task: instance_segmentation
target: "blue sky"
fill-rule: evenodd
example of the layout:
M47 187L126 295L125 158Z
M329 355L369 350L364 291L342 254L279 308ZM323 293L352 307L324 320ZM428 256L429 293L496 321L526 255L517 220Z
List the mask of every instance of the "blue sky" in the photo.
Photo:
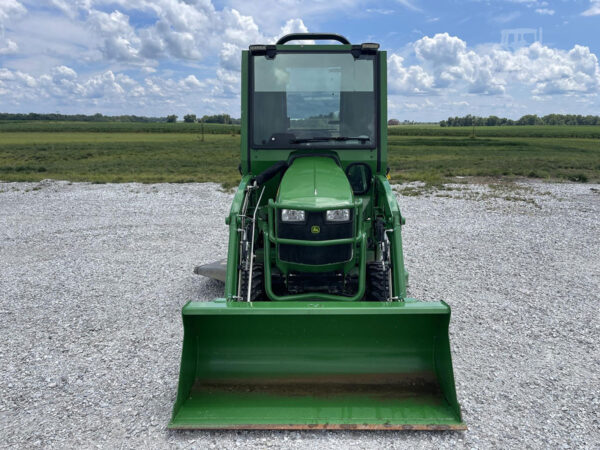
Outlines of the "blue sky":
M460 1L388 0L382 1L336 0L269 0L263 1L227 0L0 0L0 112L38 112L132 114L153 116L228 113L239 118L240 51L253 43L272 42L286 32L321 31L344 34L353 42L375 41L388 51L389 116L400 119L434 121L459 114L494 115L516 118L527 113L559 113L600 114L600 69L597 56L600 52L600 0L528 0ZM502 34L514 38L518 30L527 31L520 42L502 41Z

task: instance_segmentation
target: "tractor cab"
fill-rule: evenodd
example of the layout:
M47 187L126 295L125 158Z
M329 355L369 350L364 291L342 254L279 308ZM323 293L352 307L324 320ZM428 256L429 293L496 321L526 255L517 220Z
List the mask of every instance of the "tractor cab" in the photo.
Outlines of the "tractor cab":
M362 300L367 292L373 301L391 300L405 295L404 267L398 269L396 293L393 289L390 240L381 230L385 228L383 213L376 210L377 192L373 188L375 177L385 174L386 113L385 52L380 52L378 44L353 45L339 35L321 35L317 37L341 42L333 45L289 45L291 41L308 39L305 34L284 36L276 45L253 45L241 56L244 76L242 98L242 174L250 177L247 189L255 189L252 198L266 209L266 216L251 225L247 233L262 236L261 247L252 249L251 237L240 248L242 262L236 292L230 291L231 297L252 300L307 300L312 299L354 301ZM379 243L370 238L376 227L380 232ZM250 264L248 253L251 249L254 255Z
M265 53L251 49L249 54L252 78L249 94L253 113L250 117L251 140L249 144L252 149L340 149L375 150L378 139L378 84L376 79L378 56L376 51L357 52L334 50L318 52L307 50L282 50Z

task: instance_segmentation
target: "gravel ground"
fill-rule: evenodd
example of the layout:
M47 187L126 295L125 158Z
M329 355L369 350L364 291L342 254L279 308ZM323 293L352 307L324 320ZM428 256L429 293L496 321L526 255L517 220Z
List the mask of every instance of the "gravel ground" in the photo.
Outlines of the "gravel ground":
M44 182L38 183L0 183L0 447L212 447L379 448L600 447L600 319L600 185L534 183L496 186L460 185L415 196L400 196L400 203L407 220L404 235L406 262L411 275L410 295L426 300L446 299L452 307L451 340L458 395L469 430L465 432L270 432L175 432L166 430L175 396L182 337L180 309L187 300L210 299L222 293L221 284L192 275L192 266L226 256L226 231L224 220L232 197L213 184L157 185L101 185ZM423 192L414 186L397 188L406 194Z

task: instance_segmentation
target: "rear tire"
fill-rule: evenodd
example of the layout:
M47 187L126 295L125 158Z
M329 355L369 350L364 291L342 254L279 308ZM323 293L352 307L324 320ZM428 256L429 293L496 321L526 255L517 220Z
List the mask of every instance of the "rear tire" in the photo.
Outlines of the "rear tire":
M382 261L373 261L367 263L366 272L366 292L365 301L378 301L383 302L388 301L389 295L389 282L388 273Z
M252 283L250 297L250 301L260 301L266 299L264 288L264 269L262 264L254 264L252 272ZM248 282L249 276L249 271L243 270L241 277L241 287L240 291L241 301L246 301L247 299Z

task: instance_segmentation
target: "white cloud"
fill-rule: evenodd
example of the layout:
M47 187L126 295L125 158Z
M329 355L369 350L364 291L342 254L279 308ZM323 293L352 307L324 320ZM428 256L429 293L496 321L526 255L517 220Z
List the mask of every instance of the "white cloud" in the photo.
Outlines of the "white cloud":
M414 45L415 53L424 66L430 68L435 81L434 86L438 88L444 88L460 82L466 85L470 93L497 94L504 92L504 82L495 76L495 61L488 55L480 54L468 49L466 43L457 37L451 36L447 33L441 33L431 38L427 36L417 41Z
M18 52L18 46L16 42L10 39L0 36L0 55L4 55L15 54Z
M406 8L413 11L419 12L423 11L417 6L416 6L414 1L412 0L396 0L397 2Z
M27 11L25 7L17 0L2 0L0 3L0 55L9 55L18 53L19 49L17 42L5 36L5 23L23 16Z
M466 43L457 37L451 36L447 33L441 34L437 34L432 38L426 36L416 42L414 47L417 56L423 60L429 61L435 64L458 64L460 55L465 53L466 49Z
M584 16L591 16L600 15L600 0L590 0L590 7L581 14Z
M521 88L527 89L534 94L595 94L600 92L600 69L597 57L586 47L577 45L568 51L550 48L536 43L513 52L501 49L495 46L485 46L473 49L468 48L466 42L456 37L443 32L432 37L424 37L413 44L414 55L421 64L404 68L402 58L396 55L390 57L389 83L391 87L406 94L429 92L438 93L451 92L498 95Z
M0 3L0 24L2 24L6 21L13 18L21 16L25 14L27 10L19 1L15 0L3 0Z
M368 9L364 10L368 13L379 14L383 15L387 15L394 14L396 11L392 9L371 8L366 8Z
M198 89L203 87L204 83L200 82L194 75L188 75L187 77L180 81L180 85L182 88L193 89Z
M126 91L117 80L113 72L109 70L101 74L95 75L90 78L86 81L78 86L78 93L87 98L101 99L104 101L112 100L116 97L122 97Z
M236 96L239 90L240 51L252 43L274 42L279 35L295 32L306 32L307 28L301 19L296 18L280 19L280 26L275 36L260 30L253 17L232 8L216 9L210 0L73 0L42 0L46 6L61 10L67 15L58 17L38 12L22 24L21 35L26 36L26 57L12 62L13 68L20 64L25 71L32 70L40 74L50 66L65 64L79 67L83 61L89 65L103 64L113 71L125 68L138 70L142 74L152 73L164 61L176 61L179 67L197 67L200 63L213 68L214 78L204 78L216 96ZM134 26L125 11L143 12L149 19L145 25ZM24 9L16 0L0 0L12 3L1 3L3 9L14 14ZM18 49L14 41L6 41L3 46L0 39L0 54L15 53ZM95 81L94 90L91 83L85 92L100 92L99 84L105 86L108 82ZM62 30L68 30L68 38L61 40ZM34 32L26 32L27 27Z
M32 28L34 32L28 36L27 46L32 57L29 70L11 70L12 85L24 84L25 75L40 81L36 93L32 87L26 92L32 97L51 99L59 104L103 106L111 104L115 107L122 105L130 110L137 105L155 100L157 105L174 104L190 104L194 98L198 105L219 99L215 106L239 102L241 50L254 43L273 42L281 35L296 32L308 32L302 19L288 18L274 35L262 32L252 17L231 8L216 10L210 0L202 0L182 2L175 0L80 0L70 4L72 9L80 12L52 21L49 15L39 14L32 16L23 26ZM200 61L207 59L203 64L204 78L188 73L179 77L168 71L160 69L162 60L178 61L178 73L184 72L186 64L195 71ZM144 11L151 19L147 25L134 27L125 11ZM70 36L77 37L78 50L57 40L53 36L61 36L60 29L69 29ZM47 5L63 11L67 5L64 0L45 0ZM121 72L125 69L136 69L138 76L133 78ZM89 66L105 64L104 70L90 72ZM19 99L14 94L9 99L14 105ZM77 28L68 28L74 23L85 24ZM46 41L44 31L52 30ZM21 59L12 64L28 64ZM103 10L97 9L104 6L115 9ZM214 71L214 76L206 75L207 71ZM51 28L54 22L59 23L56 29ZM78 67L82 73L78 73L71 67ZM49 53L51 57L36 54ZM87 63L81 66L82 59Z
M528 48L521 49L517 54L526 57L525 61L528 67L528 75L535 86L533 94L562 94L579 93L588 94L600 92L600 70L597 57L586 47L577 45L569 51L565 51L543 47L537 42Z
M263 0L259 1L237 0L227 0L226 4L240 12L241 14L253 17L255 21L265 35L275 35L281 28L281 24L291 19L302 18L304 22L309 22L313 20L321 22L325 19L337 16L355 13L357 11L364 11L364 1L360 0L338 0L334 1L314 0Z
M545 8L538 8L534 10L537 14L544 15L549 15L551 16L555 14L555 11L551 9Z
M206 59L217 53L221 59L221 66L227 70L239 70L240 50L253 43L270 42L276 38L260 31L257 24L251 15L246 15L233 8L216 9L210 0L185 1L169 0L116 0L109 2L105 0L88 0L88 6L99 6L104 3L119 8L109 13L96 9L83 10L87 16L86 22L97 38L91 40L90 46L98 50L103 60L134 65L155 66L160 60L175 59L192 63ZM150 24L136 28L131 25L129 17L120 10L142 10L155 19ZM306 32L307 28L301 19L289 18L280 29L280 33Z
M139 55L140 39L136 34L134 29L129 22L129 17L119 11L115 11L109 14L101 11L94 10L89 13L87 24L98 34L101 39L99 47L103 55L106 60L111 60L131 62L142 61Z
M229 18L230 29L225 34L229 39L221 44L220 55L220 67L217 71L217 75L216 79L212 80L214 85L213 93L216 95L238 95L240 87L240 69L241 51L245 48L254 43L275 43L277 39L281 36L292 33L307 32L307 28L301 19L288 19L275 36L266 36L259 32L258 28L251 18L246 18L233 9ZM247 31L242 33L231 31L244 29Z
M66 80L73 80L77 78L77 73L72 69L66 66L56 66L51 72L55 81Z
M301 19L295 18L297 19L291 19L287 20L283 27L282 27L280 31L280 35L284 35L294 33L304 33L308 32L308 28L307 28L304 23Z
M388 63L388 79L389 89L391 92L412 95L430 93L433 91L434 77L426 72L421 66L415 65L405 68L403 64L404 58L395 54L391 54Z
M88 75L81 75L71 68L63 65L54 67L46 73L35 77L23 72L4 68L0 69L0 93L3 99L3 104L16 106L25 100L38 104L42 101L53 106L52 110L61 110L66 113L94 112L99 111L108 114L132 113L163 116L177 108L182 110L177 112L217 113L232 110L232 99L225 98L215 104L212 92L216 82L210 83L200 80L193 74L177 78L152 75L138 81L124 73L108 70Z

